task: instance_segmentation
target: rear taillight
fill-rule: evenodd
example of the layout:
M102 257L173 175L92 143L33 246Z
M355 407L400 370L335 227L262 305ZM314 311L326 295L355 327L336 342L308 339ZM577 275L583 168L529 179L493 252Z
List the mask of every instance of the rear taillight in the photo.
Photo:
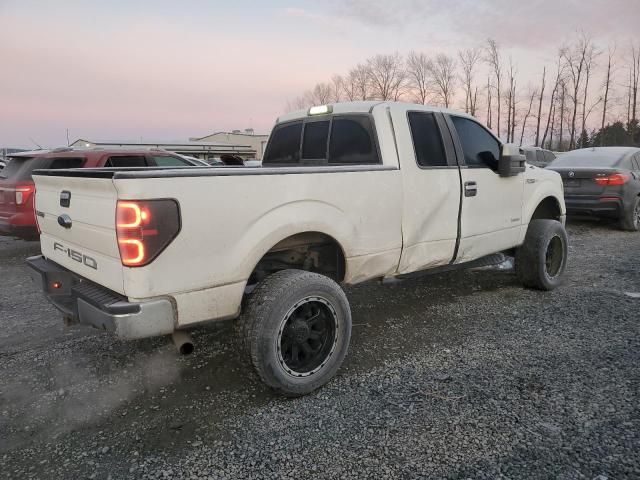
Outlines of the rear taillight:
M15 201L16 205L23 205L27 204L30 198L33 194L35 190L35 184L18 184L15 188Z
M168 199L160 200L146 200L118 201L116 212L116 229L119 249L122 265L130 267L138 267L147 265L155 259L172 241L178 234L180 230L180 215L178 203L174 200Z
M623 185L630 180L630 175L625 173L616 173L611 175L595 177L594 180L598 185L603 186L618 186Z

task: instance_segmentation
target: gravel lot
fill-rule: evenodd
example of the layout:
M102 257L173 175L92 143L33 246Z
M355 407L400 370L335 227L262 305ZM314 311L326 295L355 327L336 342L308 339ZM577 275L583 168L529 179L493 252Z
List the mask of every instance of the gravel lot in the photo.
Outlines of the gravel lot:
M598 479L640 478L640 234L625 233L603 223L573 222L569 226L571 260L565 286L550 294L521 289L511 271L456 272L388 285L368 284L348 289L355 324L351 350L339 375L327 387L305 398L286 401L273 395L247 372L236 357L228 324L195 332L196 353L179 359L167 338L125 343L89 329L64 329L58 315L27 276L24 257L38 253L38 244L0 238L0 476L8 478L464 478L521 478Z

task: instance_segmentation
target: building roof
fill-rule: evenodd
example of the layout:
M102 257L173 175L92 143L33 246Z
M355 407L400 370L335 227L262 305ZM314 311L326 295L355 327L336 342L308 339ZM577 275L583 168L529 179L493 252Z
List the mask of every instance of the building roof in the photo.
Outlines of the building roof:
M118 140L114 141L100 140L96 141L79 138L74 142L71 145L82 143L98 146L126 146L159 147L163 146L174 147L242 147L251 148L251 145L244 145L226 142L211 142L189 141L146 141L142 142L136 141L124 141Z

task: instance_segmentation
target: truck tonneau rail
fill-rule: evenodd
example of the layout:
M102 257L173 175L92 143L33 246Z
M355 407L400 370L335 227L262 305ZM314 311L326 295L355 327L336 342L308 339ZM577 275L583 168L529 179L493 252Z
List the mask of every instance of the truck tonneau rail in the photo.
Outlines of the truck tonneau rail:
M33 175L40 176L97 178L124 179L155 178L188 177L229 176L252 175L273 175L296 174L339 173L398 170L397 166L379 165L349 165L274 167L250 167L238 166L216 167L142 167L120 168L93 168L71 169L41 170L34 170Z

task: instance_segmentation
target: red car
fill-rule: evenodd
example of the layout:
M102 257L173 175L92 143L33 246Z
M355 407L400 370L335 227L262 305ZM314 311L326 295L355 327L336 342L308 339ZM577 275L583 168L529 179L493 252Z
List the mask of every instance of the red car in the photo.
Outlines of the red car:
M8 164L0 172L0 235L14 236L26 239L36 239L38 235L34 212L33 201L35 187L31 175L32 171L38 169L57 169L103 167L179 167L200 165L178 155L162 150L103 150L99 149L83 150L68 148L23 152L12 155Z

